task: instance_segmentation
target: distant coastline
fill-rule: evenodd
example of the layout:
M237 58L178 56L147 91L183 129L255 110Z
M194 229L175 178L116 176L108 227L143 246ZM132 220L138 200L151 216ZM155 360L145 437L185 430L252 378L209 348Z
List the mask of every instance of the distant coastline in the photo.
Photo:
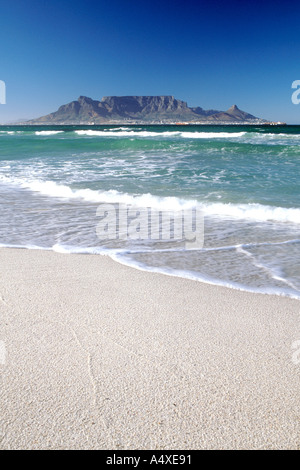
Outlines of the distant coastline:
M58 110L47 115L34 119L17 123L25 125L126 125L241 125L283 125L286 123L280 122L271 122L248 113L239 109L237 105L231 106L227 111L211 110L205 110L200 107L188 107L187 103L170 96L113 96L105 97L100 101L95 100L81 95L78 99L67 104L60 106Z
M40 127L55 128L71 126L77 127L78 129L82 127L85 128L111 126L128 126L132 127L139 126L145 126L149 127L154 126L178 126L178 128L182 127L191 126L195 127L199 126L204 127L220 127L224 126L229 127L235 127L239 126L246 127L252 127L259 126L266 127L270 126L274 127L287 126L300 126L297 124L288 124L280 121L276 122L271 121L259 122L183 122L151 122L137 121L133 122L123 121L109 121L103 124L93 123L95 122L88 123L84 122L80 123L67 122L58 124L44 122L44 123L31 122L27 121L22 121L15 123L10 123L0 124L0 128L34 127L38 128Z

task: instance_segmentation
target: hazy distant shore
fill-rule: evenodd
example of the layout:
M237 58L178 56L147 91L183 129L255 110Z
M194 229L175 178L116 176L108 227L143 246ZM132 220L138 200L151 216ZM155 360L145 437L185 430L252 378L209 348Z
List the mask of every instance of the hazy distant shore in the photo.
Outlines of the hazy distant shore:
M158 126L175 125L179 127L182 126L201 126L205 127L222 126L243 126L247 127L264 126L286 126L286 123L282 122L267 122L262 120L255 122L225 122L227 121L209 122L205 121L201 122L183 122L179 123L174 121L155 121L151 122L147 121L109 121L102 123L97 123L82 121L84 122L66 122L56 123L48 122L36 123L29 121L23 121L11 123L6 123L0 124L0 127L18 127L22 126L35 127L47 127L76 126L82 126L91 128L95 127L95 128L109 125L114 126Z
M6 350L5 363L0 366L1 421L0 440L2 449L195 449L207 448L228 449L299 449L299 385L300 365L293 364L291 344L300 338L300 301L281 297L247 293L188 280L139 271L119 264L104 256L66 255L39 250L1 249L0 307L1 321L0 339Z
M96 124L121 123L134 124L138 123L153 124L159 123L164 124L187 124L191 123L198 124L209 122L216 124L229 123L241 123L260 124L267 123L267 121L241 110L235 105L231 106L227 111L211 110L205 110L201 107L188 107L187 102L177 99L173 96L107 96L98 101L85 96L80 96L78 99L62 106L56 111L28 122L28 124L64 124L79 123Z

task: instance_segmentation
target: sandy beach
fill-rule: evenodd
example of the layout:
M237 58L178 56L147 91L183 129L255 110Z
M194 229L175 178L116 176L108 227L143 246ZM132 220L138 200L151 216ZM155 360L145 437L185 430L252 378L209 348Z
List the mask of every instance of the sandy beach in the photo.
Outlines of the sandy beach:
M1 408L0 449L300 449L300 397L299 386L300 366L292 361L292 343L300 339L300 301L282 297L248 293L154 273L143 272L117 263L105 256L87 255L69 255L39 250L0 249L0 339L5 350L0 367L0 404Z

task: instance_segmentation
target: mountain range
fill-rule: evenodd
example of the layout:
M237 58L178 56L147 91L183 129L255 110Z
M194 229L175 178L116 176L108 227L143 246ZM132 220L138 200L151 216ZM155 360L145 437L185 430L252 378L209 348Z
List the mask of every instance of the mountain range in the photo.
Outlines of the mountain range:
M81 96L76 100L64 105L60 106L58 110L50 114L26 122L26 124L31 124L35 125L48 124L68 125L75 124L114 124L125 123L129 124L142 123L150 124L163 123L196 123L219 124L242 123L257 124L267 122L241 110L235 105L231 106L227 111L209 110L205 110L200 107L188 107L187 103L177 99L172 96L107 96L98 101L85 96Z

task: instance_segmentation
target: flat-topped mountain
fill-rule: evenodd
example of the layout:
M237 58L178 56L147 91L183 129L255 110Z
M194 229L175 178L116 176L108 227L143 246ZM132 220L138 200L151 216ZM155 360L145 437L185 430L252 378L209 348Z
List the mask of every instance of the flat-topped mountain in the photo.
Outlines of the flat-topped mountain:
M176 99L172 96L113 96L103 97L101 101L94 100L84 96L80 96L77 100L62 106L55 112L27 122L27 124L85 124L128 123L175 123L179 122L186 123L215 123L257 123L265 121L241 110L235 105L231 106L227 111L205 110L200 107L188 107L187 103Z

